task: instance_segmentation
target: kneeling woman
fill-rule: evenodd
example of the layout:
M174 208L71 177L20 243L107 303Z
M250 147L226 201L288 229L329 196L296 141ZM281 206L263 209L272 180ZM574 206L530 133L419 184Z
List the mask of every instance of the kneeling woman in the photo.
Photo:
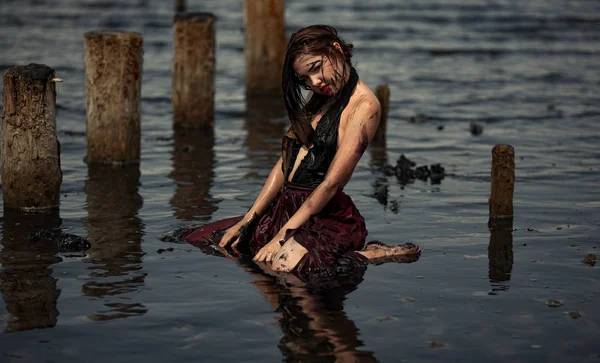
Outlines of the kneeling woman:
M237 248L239 243L246 244L256 261L272 262L271 268L278 271L310 272L332 268L342 259L360 264L390 256L415 255L422 251L415 245L388 246L380 243L370 243L364 248L367 232L363 218L350 198L342 191L377 129L380 116L380 105L374 94L359 78L351 63L353 46L343 41L332 26L314 25L300 30L292 35L287 48L282 76L282 90L291 125L283 139L282 154L253 205L245 216L212 223L189 232L184 238L191 243L202 242L208 238L222 246ZM302 89L310 91L308 101L303 97Z

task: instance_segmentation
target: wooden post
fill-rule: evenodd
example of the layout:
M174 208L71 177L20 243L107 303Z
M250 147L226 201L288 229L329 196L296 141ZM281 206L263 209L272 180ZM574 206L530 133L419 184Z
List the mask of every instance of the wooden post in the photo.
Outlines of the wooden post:
M143 56L143 40L141 35L133 32L115 31L89 31L84 36L86 88L87 132L88 150L87 161L91 163L112 163L121 164L131 162L139 162L140 156L140 126L141 104L140 98Z
M286 48L284 13L284 0L245 0L245 38L246 84L248 95L272 94L276 95L281 94L281 76Z
M62 177L60 165L60 150L56 130L56 104L55 71L46 65L32 64L26 66L20 66L9 68L3 77L2 145L1 149L3 197L5 207L26 210L34 210L58 207Z
M373 144L385 146L386 131L388 114L389 110L389 87L385 84L378 86L375 91L375 94L379 101L381 108L381 114L380 121L372 142Z
M501 219L513 217L513 197L515 176L514 167L514 151L513 147L509 145L499 144L494 147L492 151L491 191L491 195L489 199L489 215L490 219Z
M184 12L185 10L185 0L176 0L176 12Z
M181 13L174 16L174 56L172 80L172 97L174 122L176 126L191 127L203 127L212 126L214 121L215 64L215 16L209 13Z

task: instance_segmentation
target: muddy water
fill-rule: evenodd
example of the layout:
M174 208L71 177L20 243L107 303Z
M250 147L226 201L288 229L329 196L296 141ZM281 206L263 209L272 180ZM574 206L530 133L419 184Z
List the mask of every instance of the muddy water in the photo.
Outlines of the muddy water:
M326 286L313 286L266 275L250 262L233 263L185 244L161 241L159 237L178 228L243 213L250 206L277 155L287 120L277 100L246 100L244 89L243 27L242 0L187 2L192 10L213 12L217 17L216 125L212 132L181 132L172 128L170 85L173 2L153 0L101 0L0 1L0 70L33 62L51 65L65 82L57 86L57 119L64 176L60 210L40 217L4 211L1 222L0 279L0 362L57 361L325 361L359 359L363 361L598 362L600 271L581 262L589 252L598 255L600 216L599 167L600 7L596 1L371 1L287 1L286 10L287 33L311 23L331 23L356 47L355 64L361 79L372 88L387 82L391 92L389 128L385 147L370 147L346 189L366 218L371 240L419 243L425 251L417 263L375 265ZM139 166L115 169L85 165L85 98L83 58L83 32L100 28L123 29L143 33L145 45L142 103L142 159ZM515 230L490 234L487 225L491 148L498 143L509 143L516 149ZM439 183L418 180L404 184L380 171L381 164L393 164L401 153L419 164L441 163L449 174ZM38 228L55 228L89 238L94 246L84 255L58 253L55 247L46 245L27 246L27 234ZM471 122L484 127L478 137L469 132ZM374 198L373 193L384 190L388 198Z

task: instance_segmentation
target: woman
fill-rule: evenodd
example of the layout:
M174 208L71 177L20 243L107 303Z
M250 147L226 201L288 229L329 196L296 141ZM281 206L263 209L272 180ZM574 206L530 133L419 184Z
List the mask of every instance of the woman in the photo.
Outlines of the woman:
M256 261L272 262L272 270L307 272L330 269L343 261L361 265L388 256L417 255L421 250L417 245L387 246L381 243L370 243L363 249L367 233L364 220L349 197L342 190L376 131L380 116L380 106L376 97L360 79L351 64L353 46L340 38L333 26L315 25L300 30L292 35L288 44L282 75L282 87L284 99L291 123L290 129L283 139L282 154L253 205L245 216L212 223L189 233L184 239L192 243L209 239L224 247L247 246ZM309 91L309 100L304 99L302 89ZM224 235L219 234L226 229Z

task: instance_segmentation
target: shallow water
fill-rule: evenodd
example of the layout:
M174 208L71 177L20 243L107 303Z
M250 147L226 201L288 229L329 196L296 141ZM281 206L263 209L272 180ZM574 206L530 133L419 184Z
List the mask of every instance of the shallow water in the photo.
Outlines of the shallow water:
M286 1L287 33L311 23L331 23L356 47L355 64L362 80L372 88L387 82L391 95L387 148L368 149L346 189L367 221L370 239L419 243L425 251L417 263L372 266L329 288L319 290L266 276L250 263L236 264L185 244L161 242L158 237L177 228L243 213L252 203L279 152L279 142L287 121L276 102L246 100L244 89L243 23L242 0L188 2L191 10L210 11L217 16L216 124L213 133L173 131L170 92L173 2L153 0L0 1L0 70L33 62L50 65L65 82L57 86L57 118L63 174L60 212L38 217L5 211L1 220L0 281L0 361L217 361L325 361L355 357L363 361L590 362L600 361L599 269L581 263L587 253L598 254L600 217L599 167L600 119L600 5L595 1L370 1ZM141 32L145 43L142 95L142 159L139 166L116 169L86 165L83 33L99 27ZM491 148L497 143L513 144L516 152L515 231L492 236L487 226ZM438 184L416 181L405 186L378 170L383 163L394 163L401 153L420 164L442 163L449 175ZM26 236L32 229L52 227L89 238L94 245L87 255L59 254L50 246L27 247ZM386 204L371 195L383 185L389 190ZM474 137L469 131L471 121L483 126L483 134ZM548 307L548 299L562 300L564 306ZM424 123L408 122L417 115L427 115ZM582 316L573 320L567 313L578 311Z

